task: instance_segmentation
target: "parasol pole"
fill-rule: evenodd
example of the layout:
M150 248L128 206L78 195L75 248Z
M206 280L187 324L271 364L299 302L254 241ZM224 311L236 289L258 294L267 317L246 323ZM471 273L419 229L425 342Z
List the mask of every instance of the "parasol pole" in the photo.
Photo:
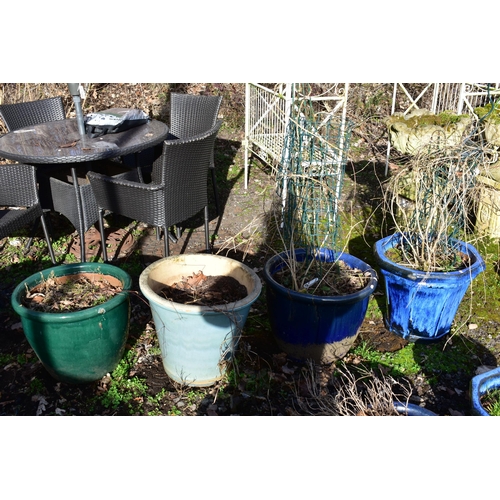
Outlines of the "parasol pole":
M73 99L75 105L76 115L77 122L80 135L83 136L85 135L85 128L83 115L81 102L81 98L79 90L79 83L67 83L68 86Z

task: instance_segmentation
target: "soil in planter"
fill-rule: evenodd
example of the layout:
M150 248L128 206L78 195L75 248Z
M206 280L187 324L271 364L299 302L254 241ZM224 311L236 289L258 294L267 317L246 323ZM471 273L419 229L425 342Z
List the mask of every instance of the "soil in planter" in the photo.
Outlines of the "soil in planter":
M328 263L323 262L319 263L314 263L312 267L309 267L303 263L298 263L296 277L296 281L300 292L312 294L318 296L340 296L355 293L363 289L369 284L372 274L368 271L364 272L359 269L349 267L345 262L339 260L338 262ZM276 282L287 288L294 290L295 288L290 268L286 267L273 275L273 277Z
M159 295L167 299L177 303L205 306L213 306L235 302L243 299L248 295L246 287L230 276L205 276L201 270L200 271L171 285L167 285L160 290Z
M398 246L388 249L385 254L388 259L397 264L414 269L426 272L446 272L457 271L468 268L471 264L470 257L464 253L459 251L449 251L448 254L437 255L432 264L426 263L419 266L415 263L410 263L409 259L413 257L411 251L405 252L399 244Z
M38 285L27 291L22 300L24 306L35 311L52 313L73 312L89 308L104 303L122 290L122 283L112 276L92 273L83 273L59 277L50 276Z

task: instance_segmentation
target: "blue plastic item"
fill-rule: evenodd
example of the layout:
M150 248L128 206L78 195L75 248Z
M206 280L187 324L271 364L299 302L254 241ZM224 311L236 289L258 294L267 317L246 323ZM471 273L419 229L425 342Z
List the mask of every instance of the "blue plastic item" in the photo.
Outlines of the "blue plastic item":
M292 291L275 281L273 275L286 266L287 252L276 255L267 261L263 271L263 276L267 285L266 294L271 327L277 343L282 350L293 358L301 360L311 359L317 362L329 363L341 358L347 353L354 343L359 329L365 317L370 296L376 288L378 280L376 272L367 264L357 258L345 253L340 254L328 249L319 249L319 259L325 262L333 262L337 257L350 267L370 272L371 277L367 286L356 293L340 296L321 296ZM306 252L303 248L295 251L296 260L300 262L306 258Z
M496 389L500 389L500 367L483 373L472 378L470 386L471 403L472 413L478 416L491 416L483 407L481 403L481 398L485 393Z
M437 414L427 409L417 405L409 403L405 404L395 401L394 406L397 412L402 415L409 416L437 416Z
M380 240L375 243L374 251L376 260L381 269L385 284L385 290L387 298L387 311L385 319L386 327L392 332L412 342L428 342L437 341L449 333L453 321L461 301L471 281L485 269L485 264L478 252L472 245L459 241L457 243L460 251L470 256L472 263L470 267L458 271L446 272L425 272L412 269L395 263L385 256L386 252L397 245L402 235L397 233Z

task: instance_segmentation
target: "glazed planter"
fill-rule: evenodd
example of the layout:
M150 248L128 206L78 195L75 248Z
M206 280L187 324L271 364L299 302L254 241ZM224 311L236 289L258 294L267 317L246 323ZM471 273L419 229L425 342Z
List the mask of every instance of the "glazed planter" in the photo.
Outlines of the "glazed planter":
M62 265L46 269L27 278L16 287L11 297L11 303L15 311L20 316L26 338L46 370L57 380L67 383L85 383L98 380L115 369L122 357L128 333L130 312L129 291L132 283L129 275L119 268L108 264L84 263ZM93 274L95 279L104 274L109 281L121 284L123 290L105 303L79 311L56 313L33 311L22 305L22 299L26 292L26 288L32 288L48 278L63 279L67 276L82 274Z
M490 416L490 414L486 411L481 402L481 398L489 391L500 389L500 367L499 367L478 375L472 378L470 386L471 408L473 415L480 416Z
M139 283L141 291L149 302L160 346L164 368L169 377L180 384L197 387L209 386L222 378L226 370L226 366L234 354L251 306L259 296L261 291L261 281L253 270L236 260L221 256L208 254L184 254L161 259L148 266L141 274ZM248 295L243 299L232 303L213 306L204 306L178 303L165 299L158 294L165 285L171 285L201 270L207 276L231 276L246 287Z
M471 266L465 269L449 272L424 272L409 268L394 262L386 256L386 252L397 245L401 239L401 235L397 233L382 239L375 243L374 250L375 257L384 279L387 302L387 311L385 317L385 323L388 330L411 342L427 342L438 341L448 334L457 311L471 281L485 269L485 263L475 248L471 245L464 242L458 242L460 251L470 256Z
M288 252L276 255L267 261L263 271L263 276L267 286L266 291L268 310L272 331L279 347L293 358L300 360L310 359L319 363L331 363L345 356L352 346L357 337L358 331L365 317L370 296L377 287L377 274L371 267L359 259L344 253L338 254L328 249L320 249L318 258L325 262L333 262L337 257L350 267L370 272L371 278L365 289L352 294L341 296L321 296L296 292L281 285L273 278L276 273L287 266ZM295 251L294 258L300 262L306 258L306 252L303 248Z

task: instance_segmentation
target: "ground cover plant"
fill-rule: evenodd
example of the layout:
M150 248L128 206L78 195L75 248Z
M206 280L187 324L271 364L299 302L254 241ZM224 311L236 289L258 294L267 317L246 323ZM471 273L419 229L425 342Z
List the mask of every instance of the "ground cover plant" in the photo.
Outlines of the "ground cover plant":
M156 240L154 229L119 217L107 217L108 231L132 234L134 243L113 262L133 276L130 333L125 354L116 370L95 383L76 386L60 383L50 377L41 365L25 339L20 322L10 307L10 293L22 279L52 265L40 229L28 254L22 250L29 236L29 229L0 241L0 415L162 415L166 416L217 415L310 415L314 397L334 393L338 388L339 370L357 373L364 370L380 380L394 380L409 388L407 400L425 407L441 415L470 415L469 383L479 366L497 366L500 361L500 280L499 275L500 249L497 241L481 238L476 245L488 267L469 290L457 314L452 333L445 341L431 345L409 344L385 330L382 317L386 300L380 286L371 298L367 315L356 344L339 365L314 367L315 386L308 384L311 368L307 363L297 363L279 351L270 333L265 302L265 290L250 311L236 357L224 380L208 388L192 388L175 384L165 374L149 307L138 291L138 278L145 266L161 256L162 244ZM270 254L270 227L264 215L274 189L273 173L267 166L254 158L251 163L249 188L245 190L243 184L243 85L179 84L175 88L181 91L219 93L223 95L224 125L216 141L217 178L223 210L222 218L217 218L211 202L211 232L214 251L243 261L259 273ZM373 244L387 229L380 214L385 156L384 116L390 113L390 85L377 84L353 85L349 114L357 126L353 131L352 145L344 179L342 225L348 251L375 267L372 251ZM99 84L90 87L86 112L116 106L139 106L161 119L168 119L168 85ZM55 250L58 263L79 262L79 251L72 252L77 236L72 226L61 215L50 214ZM21 89L10 84L1 84L0 91L4 101L17 99L22 94L33 99L67 93L65 86L34 85ZM194 219L187 223L179 243L170 245L173 253L203 251L204 240L201 220ZM99 247L89 260L101 261ZM66 96L66 104L71 107L70 98Z

